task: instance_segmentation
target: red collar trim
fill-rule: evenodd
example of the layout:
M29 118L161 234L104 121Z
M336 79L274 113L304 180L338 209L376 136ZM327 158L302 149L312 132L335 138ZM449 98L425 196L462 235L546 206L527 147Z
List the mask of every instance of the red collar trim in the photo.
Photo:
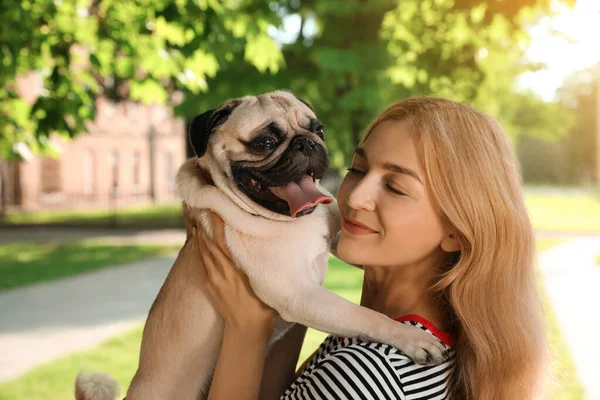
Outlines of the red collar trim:
M425 327L430 331L446 345L451 347L455 345L455 337L451 333L442 331L438 329L429 321L424 318L417 315L406 315L394 319L395 321L402 322L410 321L419 323Z

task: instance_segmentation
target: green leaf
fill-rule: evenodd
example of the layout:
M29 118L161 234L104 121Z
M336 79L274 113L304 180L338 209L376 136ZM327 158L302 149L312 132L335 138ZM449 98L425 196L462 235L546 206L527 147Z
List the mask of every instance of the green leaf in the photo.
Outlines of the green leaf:
M284 59L280 49L276 45L274 41L265 32L257 35L249 37L246 45L245 58L248 61L252 64L262 73L266 72L268 70L272 73L276 73L283 64L284 63Z
M131 82L130 89L130 96L132 100L138 100L145 104L150 104L154 103L163 104L167 101L167 93L165 89L160 84L153 80L148 79L141 82Z

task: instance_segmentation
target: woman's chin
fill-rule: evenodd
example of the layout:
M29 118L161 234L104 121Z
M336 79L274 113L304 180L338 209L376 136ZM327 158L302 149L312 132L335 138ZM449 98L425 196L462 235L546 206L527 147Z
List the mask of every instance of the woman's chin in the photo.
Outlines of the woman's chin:
M341 237L337 247L337 255L339 259L347 263L357 265L361 265L366 263L365 257L369 254L367 249L363 247L357 247L356 244L345 242Z

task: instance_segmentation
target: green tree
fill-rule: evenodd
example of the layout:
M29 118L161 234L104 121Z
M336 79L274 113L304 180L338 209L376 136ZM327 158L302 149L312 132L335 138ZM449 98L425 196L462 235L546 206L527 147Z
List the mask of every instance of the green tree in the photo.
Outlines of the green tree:
M325 125L333 168L340 170L346 165L362 129L385 107L393 101L415 94L434 94L462 101L466 100L499 117L510 133L515 135L524 131L535 131L545 135L557 135L566 125L556 123L561 109L553 104L546 104L531 94L514 92L514 78L529 68L523 65L519 42L527 39L523 29L524 24L547 11L548 2L529 1L463 0L375 0L367 2L356 0L302 0L279 5L276 12L283 17L295 16L302 21L295 40L282 44L285 65L275 76L261 76L256 69L244 63L240 56L208 81L211 90L206 96L189 96L179 109L180 114L188 115L198 106L205 108L241 94L256 93L280 87L289 88L313 105Z
M596 162L597 152L596 115L598 96L598 86L600 82L600 63L596 66L575 72L568 77L557 93L558 101L561 107L570 113L570 125L563 136L557 137L549 137L527 133L519 137L518 144L518 155L521 162L525 181L532 183L557 184L567 186L595 185L596 179Z
M573 114L568 108L558 102L545 102L538 96L530 91L519 89L517 85L517 78L523 73L540 69L542 66L524 62L522 49L514 43L518 38L512 41L493 40L489 43L487 47L480 50L478 64L483 73L483 77L478 86L476 95L471 101L475 106L498 118L506 131L517 145L517 137L525 135L543 140L556 140L565 135L572 125L573 121Z
M127 98L144 102L166 102L176 92L199 93L208 89L206 81L231 60L234 52L242 52L246 61L260 71L276 72L283 63L282 54L267 33L268 26L280 24L280 19L269 7L269 0L75 0L4 0L0 12L0 132L0 158L7 159L17 156L14 145L22 142L34 151L48 150L48 136L54 133L67 137L86 131L86 122L95 119L95 96L103 94L115 100ZM45 90L33 105L29 104L17 93L16 76L37 70L42 76Z
M170 102L174 93L183 93L184 101L176 107L177 114L188 118L229 98L287 87L312 104L325 124L334 168L339 169L346 165L360 132L376 114L392 101L414 94L434 94L472 102L499 117L507 126L556 126L552 122L540 124L538 119L548 115L546 105L530 96L513 94L512 83L517 70L507 73L520 59L517 43L524 39L523 24L527 13L546 12L549 0L369 0L258 0L69 0L9 0L0 13L0 59L0 128L4 134L0 140L1 157L13 156L15 142L25 142L37 151L45 147L47 137L52 131L69 137L85 130L85 123L94 117L94 98L100 92L115 100L126 98L143 101ZM15 75L33 70L43 72L46 93L31 107L14 90ZM301 21L297 37L285 42L272 29L281 28L283 19L295 17ZM537 112L524 113L520 103ZM500 85L497 73L504 76Z
M600 62L593 67L572 74L566 81L558 93L560 102L573 111L576 121L563 141L566 158L565 167L572 182L587 184L592 184L597 181L596 159L600 156L597 152L597 109L597 103L600 98Z

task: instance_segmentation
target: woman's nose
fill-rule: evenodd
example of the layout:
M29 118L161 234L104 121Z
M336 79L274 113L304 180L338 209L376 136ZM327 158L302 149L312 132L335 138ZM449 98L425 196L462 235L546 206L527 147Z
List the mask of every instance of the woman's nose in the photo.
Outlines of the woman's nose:
M365 177L356 184L356 185L349 190L346 196L346 203L349 207L353 209L360 210L373 211L375 208L375 203L374 199L375 189L371 183Z

